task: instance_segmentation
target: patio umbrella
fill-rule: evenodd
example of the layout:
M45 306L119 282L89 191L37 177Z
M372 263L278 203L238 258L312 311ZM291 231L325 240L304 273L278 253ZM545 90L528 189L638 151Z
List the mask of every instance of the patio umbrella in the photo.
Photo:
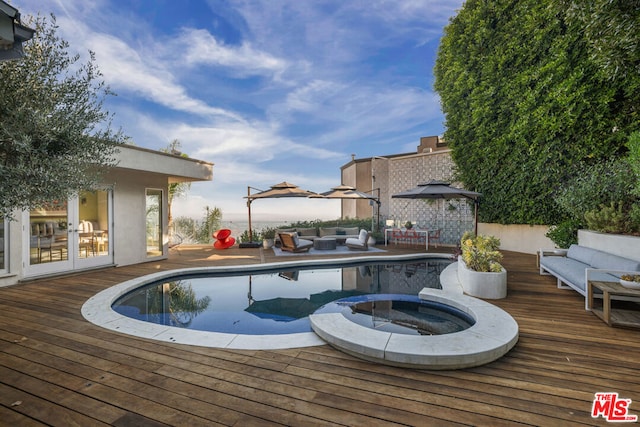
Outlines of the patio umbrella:
M360 191L355 188L351 186L343 185L339 185L341 186L334 187L329 191L321 193L316 196L310 196L313 197L335 199L365 199L372 200L376 202L378 206L378 223L379 225L380 205L381 203L378 197L372 194Z
M426 183L418 184L418 186L406 191L392 195L391 198L422 199L460 199L465 198L473 200L475 205L474 211L475 216L474 220L475 224L474 228L477 235L478 210L479 206L479 198L481 197L481 193L450 186L447 182L432 180Z
M251 204L255 199L276 198L301 197L307 197L317 195L317 193L301 189L295 185L285 181L270 187L270 189L251 194L251 190L255 188L249 186L248 189L246 198L247 198L248 215L249 225L249 238L252 242L252 229L251 208Z

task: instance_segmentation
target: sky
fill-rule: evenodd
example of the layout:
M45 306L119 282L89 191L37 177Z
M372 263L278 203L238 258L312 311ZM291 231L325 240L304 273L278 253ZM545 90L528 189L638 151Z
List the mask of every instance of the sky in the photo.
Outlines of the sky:
M462 7L463 0L27 0L11 0L23 15L56 15L59 35L70 43L70 50L87 58L91 50L105 81L116 96L107 97L103 107L113 114L112 126L123 131L137 146L159 150L167 147L175 139L180 141L182 151L190 157L213 163L213 181L193 183L186 196L173 202L173 215L203 218L206 206L222 210L223 220L247 219L246 195L248 186L263 190L283 181L320 193L340 184L340 167L357 158L415 152L421 136L442 135L444 119L438 95L433 91L433 72L440 36L449 19ZM337 219L341 214L338 200L282 199L252 202L253 220L294 220Z

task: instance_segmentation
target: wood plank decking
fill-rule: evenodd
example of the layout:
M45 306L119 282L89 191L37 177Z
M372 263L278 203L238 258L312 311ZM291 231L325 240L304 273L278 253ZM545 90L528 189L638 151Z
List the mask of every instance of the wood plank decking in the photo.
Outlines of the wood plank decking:
M217 252L207 247L186 247L173 252L169 260L23 283L0 289L0 425L15 426L48 425L71 426L154 426L158 425L211 426L289 425L300 426L325 425L365 426L390 425L606 425L604 418L592 419L590 412L595 392L610 391L632 400L631 413L640 415L640 331L607 327L599 318L584 310L584 299L573 291L556 289L554 278L538 275L535 256L506 252L504 264L508 271L508 298L493 302L513 315L520 327L520 340L513 350L500 360L478 368L455 371L424 371L395 368L358 360L328 346L268 351L239 351L186 346L141 339L108 331L84 321L79 309L89 297L111 285L153 271L206 264L249 264L275 261L275 257L260 249L235 249Z

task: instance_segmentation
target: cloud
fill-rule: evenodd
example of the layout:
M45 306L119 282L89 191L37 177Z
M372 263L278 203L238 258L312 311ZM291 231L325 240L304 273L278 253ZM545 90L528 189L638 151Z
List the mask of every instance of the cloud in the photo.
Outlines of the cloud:
M254 49L248 41L238 46L226 46L218 42L214 36L205 29L185 28L172 45L174 53L178 48L185 51L184 56L180 59L185 61L186 65L192 67L200 65L212 65L229 68L229 72L235 72L237 76L260 75L270 75L282 72L287 66L287 61L273 56L266 52Z
M133 92L149 100L171 109L204 116L217 116L230 118L240 121L244 119L239 115L221 108L213 107L202 101L188 95L184 87L177 83L172 72L159 65L154 59L149 57L143 58L123 41L113 36L94 33L88 37L86 43L89 49L95 52L100 68L109 84L116 92L121 91Z
M441 132L442 115L439 100L430 88L433 47L448 19L464 0L330 0L319 2L288 0L200 0L188 5L207 15L162 26L161 14L169 12L166 2L156 2L152 8L137 7L138 2L124 5L113 0L57 0L46 5L57 15L62 37L71 42L71 50L82 53L93 50L106 82L119 96L107 99L106 108L115 113L114 126L119 126L141 146L159 150L175 138L181 141L184 153L214 163L214 182L193 184L193 210L206 204L233 211L247 210L242 197L247 185L268 186L287 179L304 188L323 190L339 184L340 166L349 160L349 153L383 154L408 151L418 144L417 137ZM42 0L21 0L29 7L22 11L43 9ZM295 215L310 205L297 203L288 214ZM382 144L390 147L380 153Z

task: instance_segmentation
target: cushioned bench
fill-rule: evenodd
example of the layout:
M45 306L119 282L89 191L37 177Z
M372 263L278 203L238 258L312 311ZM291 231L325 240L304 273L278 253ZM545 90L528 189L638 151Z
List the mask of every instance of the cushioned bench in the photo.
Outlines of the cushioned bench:
M552 275L556 277L558 288L571 288L578 292L585 297L585 308L589 309L587 298L588 291L587 287L588 281L604 281L617 282L621 274L640 272L640 262L591 248L578 245L573 245L567 250L540 250L540 274Z

